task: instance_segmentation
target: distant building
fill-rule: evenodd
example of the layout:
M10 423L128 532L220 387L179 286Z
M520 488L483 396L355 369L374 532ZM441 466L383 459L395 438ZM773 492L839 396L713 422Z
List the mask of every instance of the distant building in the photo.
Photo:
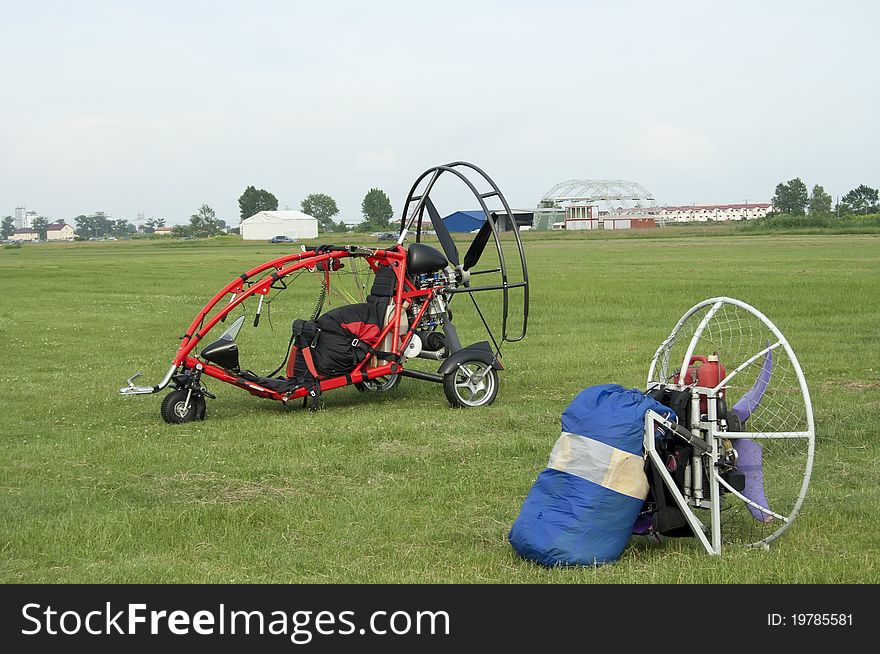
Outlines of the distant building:
M603 222L603 229L610 230L631 229L652 228L657 226L656 220L652 217L620 216L613 216L604 218Z
M660 207L658 214L659 220L666 223L673 222L706 222L711 221L749 220L766 216L772 209L772 203L742 203L740 204L699 205L671 206Z
M612 212L604 211L597 211L596 205L580 204L572 204L565 207L565 221L557 228L557 223L553 223L553 229L580 230L612 230L644 228L656 227L656 219L643 211L630 209L620 209Z
M33 224L33 220L37 217L37 212L33 211L29 211L24 207L16 207L14 221L15 227L19 229L24 229L31 228Z
M564 229L564 225L565 213L563 208L559 207L538 207L532 210L534 215L533 228L537 230Z
M75 231L73 227L65 223L54 223L47 226L46 231L46 241L73 241L75 237Z
M621 229L654 226L657 208L653 194L638 183L617 179L571 179L557 184L545 193L538 204L535 223L537 229L593 230L598 229Z
M443 223L450 232L468 233L479 229L486 220L484 213L481 210L477 211L458 211L448 215L443 218Z
M470 232L480 229L486 220L486 216L482 210L475 210L471 211L457 211L443 218L443 223L450 232ZM532 228L534 221L534 212L511 210L514 221L519 228L527 227ZM507 218L507 214L502 211L495 211L494 214L498 217L500 230L511 231L513 225ZM430 224L423 223L423 227L431 229Z
M20 228L15 230L11 240L24 241L33 242L39 240L39 234L36 230L29 228Z
M588 204L571 204L564 207L565 215L564 224L562 228L568 230L591 230L599 228L599 221L597 215L597 206Z
M173 228L169 226L163 226L159 227L156 227L153 233L160 236L167 236L171 234Z
M262 211L240 222L240 233L243 240L270 240L275 236L285 236L295 239L305 238L309 239L318 237L318 223L316 218L302 212L293 210L280 210L276 211Z

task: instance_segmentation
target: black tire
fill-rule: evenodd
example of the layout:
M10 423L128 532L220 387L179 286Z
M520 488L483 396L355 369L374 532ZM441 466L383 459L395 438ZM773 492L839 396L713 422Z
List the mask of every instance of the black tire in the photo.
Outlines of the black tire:
M386 375L386 376L355 383L354 385L357 390L361 392L371 392L382 393L392 391L400 382L400 375Z
M186 402L189 391L185 389L177 389L167 394L163 400L161 407L161 414L164 421L170 424L180 424L198 420L204 420L206 412L206 402L204 396L198 393L192 393L190 400L188 409L184 411L184 407Z
M470 408L487 406L493 402L497 395L499 384L497 371L489 364L476 360L469 360L463 362L453 371L445 375L443 379L444 392L449 403L455 408ZM476 383L472 382L475 376L479 377Z

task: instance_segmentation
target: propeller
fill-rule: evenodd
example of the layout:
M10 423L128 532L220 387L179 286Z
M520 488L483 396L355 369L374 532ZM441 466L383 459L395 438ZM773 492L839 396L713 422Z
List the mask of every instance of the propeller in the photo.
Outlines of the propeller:
M773 361L773 351L768 349L762 367L757 379L750 390L745 393L739 401L733 406L732 410L743 424L746 422L760 402L764 394L772 376Z
M462 267L459 262L459 254L451 235L430 198L426 196L425 204L435 232L447 259L452 265L458 269L461 276L461 283L465 288L469 288L469 268L476 264L485 248L492 230L490 220L486 220L481 227L466 253L465 262ZM493 343L498 348L485 320L479 305L472 291L469 295L478 313L483 320Z
M460 264L459 253L449 231L432 201L429 197L424 202L434 229L445 255L450 263L457 268ZM463 265L460 267L467 272L477 264L485 249L493 230L490 219L486 219L481 226L466 252ZM497 219L493 212L491 220Z
M485 248L492 233L492 227L488 218L482 225L467 251L465 255L463 269L470 270L479 260Z
M425 204L435 232L447 259L456 268L459 264L459 254L454 242L448 229L444 223L431 199L428 196L425 200Z
M762 446L753 439L733 439L733 448L737 451L738 468L745 476L745 486L742 492L746 497L762 507L769 508L764 486L762 458ZM731 409L743 429L745 423L759 404L771 379L773 364L773 350L768 350L757 379L753 385ZM755 519L761 522L770 522L774 517L748 504L748 509Z

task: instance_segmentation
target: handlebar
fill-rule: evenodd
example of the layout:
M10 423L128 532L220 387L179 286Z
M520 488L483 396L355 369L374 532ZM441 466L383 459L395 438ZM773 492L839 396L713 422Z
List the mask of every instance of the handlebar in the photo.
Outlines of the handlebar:
M704 454L708 452L710 448L708 443L702 439L697 437L691 432L680 424L675 424L672 430L673 432L692 446L702 454Z
M312 246L306 245L302 246L302 252L314 252L319 254L331 252L347 252L350 254L354 254L369 255L374 254L377 250L354 245L338 246L330 244Z

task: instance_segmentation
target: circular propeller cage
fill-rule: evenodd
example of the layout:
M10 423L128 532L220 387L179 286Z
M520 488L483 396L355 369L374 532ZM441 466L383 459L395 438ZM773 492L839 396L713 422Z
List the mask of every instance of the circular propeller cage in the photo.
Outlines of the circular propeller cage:
M747 486L742 493L724 487L718 500L717 519L711 517L712 508L690 499L695 514L708 529L710 538L718 543L766 546L789 528L801 509L808 487L814 458L815 431L811 400L802 370L793 350L779 329L757 309L739 300L721 297L704 300L687 311L655 353L648 375L648 388L664 385L680 389L688 387L685 373L694 355L717 355L719 364L726 369L720 384L725 390L728 421L720 409L717 423L703 424L710 441L714 439L716 453L726 446L736 449L740 466L758 482L758 488ZM711 534L717 528L721 534Z
M514 213L496 184L484 171L470 163L458 161L428 169L418 177L407 196L402 215L398 243L402 244L409 233L415 231L415 242L423 241L423 223L426 215L446 258L462 277L464 289L470 296L478 312L482 313L474 296L477 291L497 291L501 292L500 341L488 330L497 351L501 343L521 341L526 335L529 308L528 277L524 251ZM439 180L444 176L456 178L468 188L477 202L485 219L473 238L464 256L460 257L456 244L431 198L431 194ZM476 270L490 240L494 243L497 257L493 257L492 269ZM472 277L486 274L485 278L497 283L478 284ZM515 314L516 320L509 320Z

